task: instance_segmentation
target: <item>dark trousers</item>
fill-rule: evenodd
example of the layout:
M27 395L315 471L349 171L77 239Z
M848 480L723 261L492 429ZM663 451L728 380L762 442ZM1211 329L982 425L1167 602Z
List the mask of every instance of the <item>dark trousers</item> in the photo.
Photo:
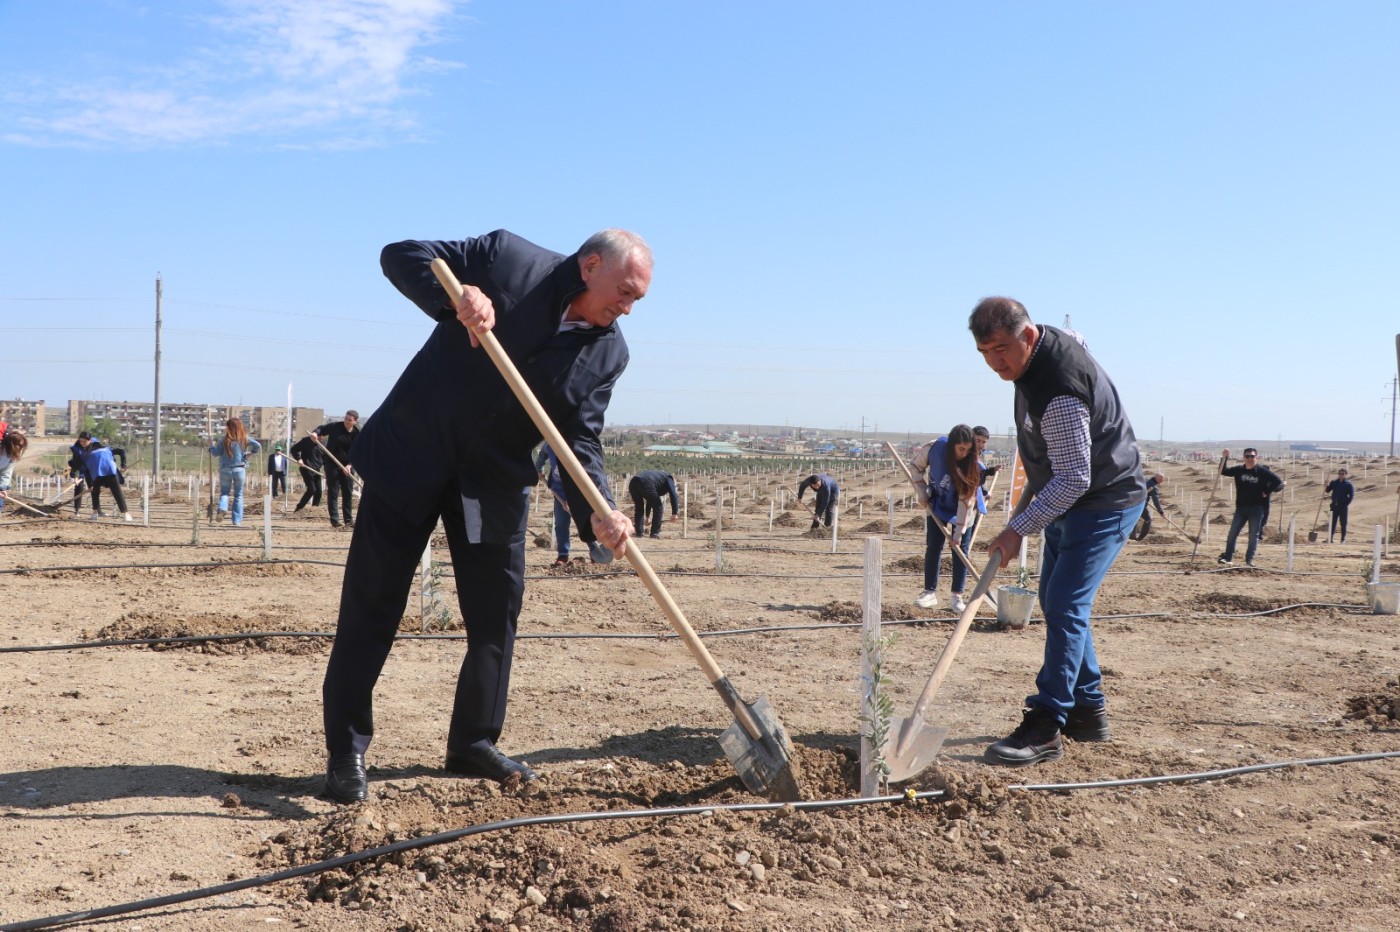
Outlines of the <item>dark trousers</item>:
M653 491L649 491L647 487L634 477L629 483L629 492L634 504L634 528L636 535L640 536L645 533L646 519L650 516L651 536L659 538L663 519L663 502L661 496Z
M354 519L352 511L352 478L341 469L329 463L325 470L327 501L330 519L333 525L352 523Z
M365 753L374 735L372 695L402 618L417 565L437 523L440 513L412 522L368 489L363 495L345 569L337 630L323 684L323 717L328 754ZM450 552L468 648L459 673L447 743L449 752L495 743L503 729L516 628L524 590L524 526L505 544L469 544L456 483L444 490L440 510Z
M295 509L299 511L306 506L309 501L314 506L320 506L322 495L322 478L320 474L312 470L302 467L299 471L306 488L304 493Z
M103 488L109 489L120 513L125 513L127 509L126 501L120 486L119 476L114 475L96 477L91 484L91 495L93 512L101 511L100 500L100 493Z
M926 549L924 565L924 589L929 590L937 590L942 554L946 536L934 523L932 518L925 516L926 534ZM967 567L952 553L952 576L951 591L956 594L963 592L967 573ZM964 553L972 540L973 526L958 536L956 525L953 532L961 539L957 542Z
M269 474L271 481L271 497L277 498L279 493L279 487L284 494L286 490L286 476L285 472L273 472Z
M1329 531L1329 542L1332 542L1334 536L1340 527L1340 539L1344 544L1346 537L1348 510L1347 506L1340 509L1333 508L1331 511L1331 523Z
M85 479L80 479L74 489L73 508L74 515L80 512L82 500L87 491L88 487Z

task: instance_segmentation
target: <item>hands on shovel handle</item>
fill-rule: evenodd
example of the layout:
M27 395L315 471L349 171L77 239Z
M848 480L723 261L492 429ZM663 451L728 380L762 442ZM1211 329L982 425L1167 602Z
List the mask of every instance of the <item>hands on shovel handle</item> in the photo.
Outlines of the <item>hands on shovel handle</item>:
M720 744L749 790L785 802L801 798L791 741L765 697L746 704L734 686L718 666L635 543L628 546L628 532L614 523L612 529L619 546L613 547L605 537L604 544L625 555L715 689L735 717L735 722L721 735ZM459 282L449 266L440 259L432 260L432 270L458 310L458 317L471 332L473 344L484 348L522 406L593 509L597 518L615 513L491 331L495 311L484 312Z

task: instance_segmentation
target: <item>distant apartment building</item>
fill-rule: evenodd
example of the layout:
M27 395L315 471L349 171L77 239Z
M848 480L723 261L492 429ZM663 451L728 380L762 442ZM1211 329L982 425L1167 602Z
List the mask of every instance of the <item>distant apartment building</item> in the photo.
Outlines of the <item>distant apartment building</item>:
M161 403L162 434L174 427L204 437L210 434L221 434L225 422L232 417L241 418L250 436L262 440L284 439L288 434L288 410L284 407ZM110 420L119 425L119 436L148 441L153 438L155 406L150 402L69 400L68 407L70 430L78 431L85 423ZM291 437L300 437L325 422L324 410L319 408L297 407L291 409Z
M29 437L42 437L46 435L46 416L44 400L27 401L23 399L12 400L0 400L0 420L6 421L17 430Z

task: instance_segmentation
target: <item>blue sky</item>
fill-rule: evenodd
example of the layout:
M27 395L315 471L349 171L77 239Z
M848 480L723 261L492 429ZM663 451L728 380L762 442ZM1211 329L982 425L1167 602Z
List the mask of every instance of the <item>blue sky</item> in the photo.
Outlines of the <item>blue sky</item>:
M379 248L403 238L461 238L503 227L565 253L598 228L622 225L646 236L657 255L652 291L624 324L634 358L614 397L609 422L765 423L935 433L962 421L1007 429L1012 391L982 364L966 331L966 314L983 295L1012 294L1041 322L1075 326L1114 378L1141 438L1196 441L1238 437L1389 442L1396 359L1400 134L1400 4L1389 2L609 2L525 0L185 0L178 2L0 0L0 397L150 399L155 275L164 277L163 401L284 404L289 381L297 404L371 412L428 332L428 321L381 278Z

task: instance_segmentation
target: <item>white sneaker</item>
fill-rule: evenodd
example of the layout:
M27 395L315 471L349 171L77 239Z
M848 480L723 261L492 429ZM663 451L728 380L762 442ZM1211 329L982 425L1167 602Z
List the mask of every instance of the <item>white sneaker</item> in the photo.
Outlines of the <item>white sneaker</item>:
M931 589L923 591L914 601L914 604L919 607L927 609L936 608L938 601L936 591Z
M129 512L125 512L122 516L126 522L133 522L133 517Z
M967 605L961 594L954 594L951 605L951 610L956 613L961 613L966 609Z

